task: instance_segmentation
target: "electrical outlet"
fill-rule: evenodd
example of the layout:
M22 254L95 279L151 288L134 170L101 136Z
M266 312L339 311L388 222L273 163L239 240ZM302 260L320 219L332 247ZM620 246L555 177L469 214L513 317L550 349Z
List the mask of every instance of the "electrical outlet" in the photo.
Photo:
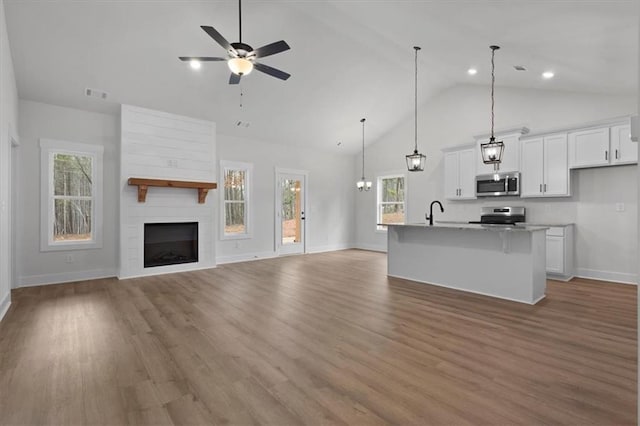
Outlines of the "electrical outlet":
M616 208L616 212L624 212L625 210L625 204L623 203L616 203L615 208Z
M74 255L72 254L67 254L65 257L65 263L73 263L74 261Z

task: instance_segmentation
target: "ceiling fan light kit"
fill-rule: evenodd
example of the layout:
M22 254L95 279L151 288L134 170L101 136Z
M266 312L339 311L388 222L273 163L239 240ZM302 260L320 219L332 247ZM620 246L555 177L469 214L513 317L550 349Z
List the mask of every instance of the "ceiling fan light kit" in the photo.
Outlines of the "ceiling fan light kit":
M210 26L200 26L203 30L221 46L227 51L227 58L215 57L178 57L182 61L189 62L193 65L194 61L203 62L226 61L229 68L232 73L229 80L229 84L238 84L243 76L249 75L254 68L259 71L276 78L283 80L287 80L290 76L290 74L272 67L262 64L255 60L273 55L290 49L290 46L283 40L266 45L256 49L242 42L242 15L241 0L238 1L239 11L239 41L234 43L230 43L214 28Z
M425 166L426 159L425 155L418 152L417 139L417 73L418 65L417 59L418 51L422 49L418 46L414 46L415 54L415 79L414 116L414 150L412 154L406 155L406 160L408 171L412 172L423 171Z
M499 170L499 166L501 162L504 149L504 145L503 141L496 141L494 134L494 103L495 105L494 97L495 75L495 51L501 48L495 45L489 47L492 51L491 62L492 71L491 72L491 135L488 143L481 144L481 152L484 165L485 164L493 164L495 172Z

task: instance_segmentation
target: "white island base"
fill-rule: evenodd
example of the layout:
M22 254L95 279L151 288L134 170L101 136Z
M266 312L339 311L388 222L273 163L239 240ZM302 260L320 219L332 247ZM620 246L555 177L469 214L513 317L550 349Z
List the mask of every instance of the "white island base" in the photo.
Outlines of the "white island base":
M437 224L432 226L421 224L388 225L388 275L394 277L530 304L534 304L544 298L546 286L545 258L546 256L545 227L496 227L466 224Z

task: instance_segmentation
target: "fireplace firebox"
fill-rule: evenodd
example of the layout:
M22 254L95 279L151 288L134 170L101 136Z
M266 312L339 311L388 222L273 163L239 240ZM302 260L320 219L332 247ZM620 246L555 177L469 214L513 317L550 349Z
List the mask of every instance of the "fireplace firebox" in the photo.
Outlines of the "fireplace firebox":
M144 226L144 268L169 265L198 262L198 222L188 222L186 223L146 223Z

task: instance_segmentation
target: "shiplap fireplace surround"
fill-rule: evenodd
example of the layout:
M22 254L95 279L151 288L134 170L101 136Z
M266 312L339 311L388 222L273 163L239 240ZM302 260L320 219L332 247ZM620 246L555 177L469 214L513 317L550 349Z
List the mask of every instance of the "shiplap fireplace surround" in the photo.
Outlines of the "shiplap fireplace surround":
M210 196L203 199L194 194L195 189L168 187L148 187L145 202L139 202L138 188L128 184L130 177L165 180L208 182L214 182L216 178L216 148L215 123L127 105L123 105L121 110L120 183L120 256L119 279L215 267L216 196ZM179 223L198 222L198 262L149 268L144 268L144 223Z

